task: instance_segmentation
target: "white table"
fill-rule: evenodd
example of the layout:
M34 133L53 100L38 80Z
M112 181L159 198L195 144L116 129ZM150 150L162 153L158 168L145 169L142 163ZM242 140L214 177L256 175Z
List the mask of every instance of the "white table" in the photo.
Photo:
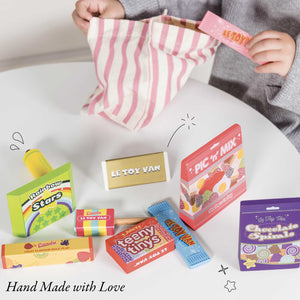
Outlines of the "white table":
M279 130L257 112L224 92L190 79L176 98L150 125L137 133L133 133L101 117L84 117L79 115L80 108L97 84L93 65L89 63L71 63L67 64L44 65L5 72L0 75L1 106L0 115L0 130L1 178L0 243L24 242L24 239L13 237L11 228L6 198L7 193L29 182L33 179L22 161L23 152L29 148L39 148L55 169L67 162L72 162L77 208L115 208L117 217L146 216L148 206L162 200L168 200L174 208L179 206L179 194L180 162L185 157L234 123L240 124L242 128L248 190L245 194L194 233L212 258L210 263L192 270L187 267L177 252L173 252L130 274L126 274L105 251L105 237L94 237L95 262L82 264L45 266L12 270L0 270L0 299L38 299L50 297L58 299L100 299L149 299L167 297L171 299L234 299L262 299L266 297L281 299L299 295L300 269L274 271L240 272L238 264L238 240L239 200L300 196L300 155ZM159 183L113 190L108 192L104 190L100 161L107 159L142 154L159 151L168 151L172 178L169 183ZM70 285L94 282L99 288L103 282L107 285L125 285L124 292L69 292L29 293L5 292L9 281L16 281L20 284L34 284L36 280L61 284L65 281ZM27 241L35 241L73 237L73 214L29 237ZM8 148L12 142L11 134L16 131L22 132L26 143L20 151L12 151ZM224 287L228 280L235 283L236 289L229 292ZM194 117L195 126L181 120ZM179 129L167 147L173 133L183 123L187 124ZM226 274L219 272L221 265L228 267ZM118 227L117 233L125 229Z

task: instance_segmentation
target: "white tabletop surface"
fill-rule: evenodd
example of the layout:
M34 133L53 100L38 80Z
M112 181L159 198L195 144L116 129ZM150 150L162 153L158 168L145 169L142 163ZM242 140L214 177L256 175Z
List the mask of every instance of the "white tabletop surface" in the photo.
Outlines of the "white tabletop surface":
M171 299L250 299L267 297L271 299L282 299L299 295L300 269L272 271L240 272L238 262L238 232L240 201L253 199L295 197L300 195L300 156L286 138L267 120L251 108L229 95L212 87L190 79L178 95L150 125L135 134L101 117L80 116L79 111L97 84L92 63L70 63L37 66L0 73L1 108L0 113L0 197L1 201L0 218L0 244L27 241L12 235L6 193L34 180L21 159L26 149L39 148L55 169L70 160L72 164L77 208L114 208L117 217L147 216L147 207L156 202L167 199L178 212L180 187L180 163L183 158L235 123L239 123L242 129L248 191L237 200L195 232L195 236L211 256L211 263L190 270L175 251L129 274L125 273L105 251L105 237L94 237L95 262L67 265L58 265L10 270L0 269L0 299L37 299L46 298L65 299L148 299L167 297ZM101 169L101 160L154 152L168 151L172 181L105 191ZM10 281L25 285L53 281L53 285L61 285L64 281L71 286L94 282L97 288L94 292L5 292ZM73 214L29 237L28 241L68 238L73 238ZM12 134L17 131L23 134L25 143L19 151L11 151ZM105 285L125 285L124 292L98 292L103 281ZM228 281L235 284L236 289L230 292L224 287ZM225 273L219 272L221 265L228 268ZM171 140L172 135L182 123L186 124L179 129ZM193 117L195 125L191 125L187 119ZM116 232L121 232L124 228L119 227Z

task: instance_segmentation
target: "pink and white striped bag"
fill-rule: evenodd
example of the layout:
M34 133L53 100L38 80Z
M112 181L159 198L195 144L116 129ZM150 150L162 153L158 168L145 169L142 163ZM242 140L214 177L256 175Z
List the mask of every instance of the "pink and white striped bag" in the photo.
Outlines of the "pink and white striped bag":
M203 63L214 54L219 42L211 37L199 31L198 27L200 22L193 21L171 17L167 15L162 15L150 19L139 21L93 18L90 22L90 28L88 34L88 40L93 56L97 77L99 84L94 93L83 107L82 111L90 115L100 115L110 119L132 130L138 130L148 124L154 117L158 115L186 82L194 66Z

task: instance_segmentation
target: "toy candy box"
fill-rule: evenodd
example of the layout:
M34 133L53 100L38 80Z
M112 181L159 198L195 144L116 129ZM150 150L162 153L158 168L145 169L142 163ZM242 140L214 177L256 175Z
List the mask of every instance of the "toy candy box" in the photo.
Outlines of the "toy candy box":
M54 240L38 242L31 242L12 244L6 244L2 245L2 255L1 253L3 268L6 269L35 266L71 263L92 261L94 259L93 250L93 243L92 238L81 238L61 240Z
M181 161L181 183L180 206L180 218L195 230L206 222L246 191L246 182L241 130L239 124L235 124L202 147Z
M26 152L23 159L25 164L36 179L29 183L7 194L7 198L13 233L15 236L26 237L36 232L66 216L73 212L75 205L73 182L71 163L68 163L54 170L39 150L33 149Z
M167 152L160 152L156 153L153 153L129 157L125 157L116 159L107 160L102 162L102 167L105 187L107 190L117 188L143 184L153 183L158 182L169 181L170 177L168 158Z
M223 43L228 46L247 57L251 59L248 53L248 49L245 46L252 37L253 36L230 23L211 12L208 10L200 24L199 29L222 42Z
M159 224L155 218L150 218L106 240L106 250L112 257L122 268L127 273L131 272L145 265L175 249L174 238Z
M241 201L240 222L239 247L239 253L240 271L264 270L298 268L300 263L300 198L289 198L285 199L271 199L267 200Z
M114 218L114 209L77 209L75 213L75 234L78 236L108 236L114 234L114 225L131 225L136 224L148 218L143 217L129 218Z
M75 212L75 234L78 236L85 236L114 235L114 209L77 209Z

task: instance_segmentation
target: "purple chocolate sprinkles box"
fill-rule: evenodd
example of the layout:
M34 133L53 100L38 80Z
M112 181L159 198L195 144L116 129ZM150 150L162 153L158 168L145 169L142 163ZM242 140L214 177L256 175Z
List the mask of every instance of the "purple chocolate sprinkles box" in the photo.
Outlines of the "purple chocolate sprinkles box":
M240 271L268 270L279 269L298 268L300 263L300 198L285 198L281 199L274 199L246 201L241 201L240 220L239 247L239 253Z

